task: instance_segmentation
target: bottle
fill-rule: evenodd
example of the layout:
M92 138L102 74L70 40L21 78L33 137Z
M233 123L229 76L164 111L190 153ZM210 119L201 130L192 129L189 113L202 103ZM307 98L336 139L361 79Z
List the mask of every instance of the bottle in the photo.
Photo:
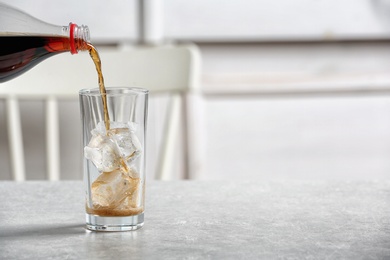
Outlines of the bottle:
M30 69L45 59L57 54L67 52L75 55L79 51L85 51L89 49L88 44L90 39L88 26L79 26L73 23L66 26L60 26L49 24L33 17L24 12L4 4L0 2L0 83L4 82L16 77Z

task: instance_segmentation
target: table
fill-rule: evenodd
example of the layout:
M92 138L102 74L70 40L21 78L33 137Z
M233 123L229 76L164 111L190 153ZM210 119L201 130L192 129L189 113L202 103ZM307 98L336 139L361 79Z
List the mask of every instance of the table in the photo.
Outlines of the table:
M83 183L79 181L62 181L58 182L34 181L17 183L13 182L0 182L0 259L390 259L390 181L354 182L286 181L237 181L177 181L169 182L155 181L147 183L146 198L145 225L139 231L119 232L92 232L84 229Z

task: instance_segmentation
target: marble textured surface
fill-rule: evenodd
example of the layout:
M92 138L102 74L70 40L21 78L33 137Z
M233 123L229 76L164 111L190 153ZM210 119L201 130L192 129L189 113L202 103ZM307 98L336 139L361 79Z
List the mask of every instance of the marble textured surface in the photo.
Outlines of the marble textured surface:
M147 182L146 199L145 224L139 231L103 233L92 232L84 230L83 185L80 181L56 182L35 181L22 183L0 182L0 259L390 259L390 181L366 182L275 181L261 182L184 181L170 182Z

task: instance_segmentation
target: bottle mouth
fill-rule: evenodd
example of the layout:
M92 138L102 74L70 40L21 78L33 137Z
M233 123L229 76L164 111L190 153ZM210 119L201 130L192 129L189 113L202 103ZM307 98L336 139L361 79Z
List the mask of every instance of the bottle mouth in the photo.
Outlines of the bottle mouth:
M82 25L80 26L78 26L78 31L80 31L80 33L84 41L90 43L90 32L88 26Z
M83 26L85 25L78 26L77 24L71 23L69 24L70 38L70 45L71 53L73 54L77 54L78 52L76 46L76 41L81 40L85 42L86 43L90 43L90 32L88 26Z

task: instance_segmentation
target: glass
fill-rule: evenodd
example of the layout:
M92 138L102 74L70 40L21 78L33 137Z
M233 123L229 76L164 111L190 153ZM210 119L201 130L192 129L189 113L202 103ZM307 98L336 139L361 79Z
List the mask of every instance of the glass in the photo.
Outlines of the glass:
M80 109L82 124L84 155L84 182L86 190L86 227L91 230L102 231L120 231L135 230L141 228L144 222L145 170L145 141L148 100L148 90L139 88L122 87L124 88L106 88L106 94L101 95L98 88L94 89L84 89L79 92L80 102ZM107 117L105 117L103 102L105 96L107 100ZM108 125L105 118L109 118Z

